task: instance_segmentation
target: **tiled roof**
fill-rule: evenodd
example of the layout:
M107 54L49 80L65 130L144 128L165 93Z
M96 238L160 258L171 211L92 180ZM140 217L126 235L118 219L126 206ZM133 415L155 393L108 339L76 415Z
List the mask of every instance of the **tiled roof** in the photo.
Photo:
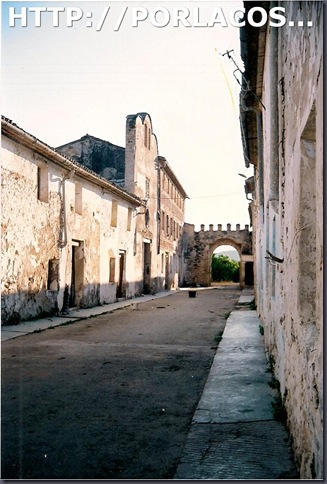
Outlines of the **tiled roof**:
M86 177L90 174L89 179L91 177L93 182L101 185L126 198L134 199L135 203L144 204L138 197L128 192L124 189L112 182L110 182L105 178L77 162L64 155L54 148L45 143L33 135L21 128L10 119L2 115L1 117L2 123L2 132L10 137L15 139L19 133L22 137L31 138L30 141L34 143L33 148L41 152L45 156L52 157L54 162L60 162L68 169L75 170L79 176ZM13 128L13 131L8 133L6 126Z

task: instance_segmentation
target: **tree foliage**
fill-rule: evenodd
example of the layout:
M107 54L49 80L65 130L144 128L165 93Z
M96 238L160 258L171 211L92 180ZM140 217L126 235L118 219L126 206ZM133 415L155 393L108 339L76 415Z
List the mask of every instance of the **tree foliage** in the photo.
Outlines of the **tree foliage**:
M224 281L228 281L239 282L239 262L232 259L225 255L219 255L213 254L212 259L212 281L217 282Z

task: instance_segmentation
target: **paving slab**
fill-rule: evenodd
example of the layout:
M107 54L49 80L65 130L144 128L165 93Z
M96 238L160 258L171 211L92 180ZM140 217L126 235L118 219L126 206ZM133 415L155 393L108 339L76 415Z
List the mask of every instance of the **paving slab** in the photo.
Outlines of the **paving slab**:
M217 351L202 395L192 421L199 423L230 423L242 421L263 420L273 419L272 406L274 391L269 387L270 375L267 371L267 364L262 336L259 331L259 325L260 321L255 311L233 311L228 318L221 342Z
M293 461L290 444L286 430L280 423L272 420L272 421L230 424L221 425L217 424L206 425L198 424L192 425L177 471L173 479L182 480L188 479L197 480L248 480L271 479L298 479L298 473Z
M253 347L260 346L264 350L263 336L260 333L260 320L257 315L256 311L247 310L245 311L234 311L230 313L224 332L222 340L219 346L219 352L226 348L229 352L232 347L242 350L252 346Z
M260 321L255 311L240 310L231 312L207 379L204 389L193 418L189 434L174 479L238 480L279 479L298 479L298 472L294 464L290 442L287 431L282 422L274 421L272 407L276 391L268 385L271 378L268 368L263 338L259 331Z
M240 305L245 304L250 304L253 300L254 299L253 295L242 295L239 300L239 303Z

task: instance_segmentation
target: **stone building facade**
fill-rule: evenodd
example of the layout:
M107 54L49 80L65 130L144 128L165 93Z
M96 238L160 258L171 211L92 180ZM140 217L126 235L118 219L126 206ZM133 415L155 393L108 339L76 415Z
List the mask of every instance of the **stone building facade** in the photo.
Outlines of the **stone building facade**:
M161 273L164 278L162 282L165 289L173 289L182 285L183 279L183 239L184 221L185 201L187 195L173 171L165 158L158 156L158 163L160 174L160 183L159 187L160 193L160 207L158 207L158 214L160 214L160 234L159 245Z
M73 307L89 307L114 301L121 297L129 298L138 294L140 269L133 248L135 244L136 224L135 212L145 208L145 204L138 198L74 161L70 160L2 116L2 195L1 199L2 211L1 249L2 277L2 324L10 324L50 314Z
M252 193L251 213L255 262L256 301L259 314L263 323L265 343L274 366L275 376L280 384L280 391L287 413L287 421L302 479L323 478L323 185L323 2L244 2L246 11L254 7L268 9L275 5L285 9L286 24L279 28L267 25L256 27L247 24L241 30L241 53L244 63L243 83L240 99L240 112L246 165L254 167L254 186L249 182L246 187L247 193ZM294 21L294 26L289 25L289 20Z
M166 289L172 289L178 287L182 266L181 237L184 221L186 193L164 156L159 156L157 138L153 131L152 121L150 115L142 112L132 115L128 115L126 119L126 148L120 147L103 140L87 135L78 140L66 144L56 149L62 153L83 164L140 198L145 205L134 214L136 229L134 244L134 250L137 270L136 279L138 283L138 293L151 293ZM105 151L106 155L100 156L101 150ZM124 166L121 165L124 158Z

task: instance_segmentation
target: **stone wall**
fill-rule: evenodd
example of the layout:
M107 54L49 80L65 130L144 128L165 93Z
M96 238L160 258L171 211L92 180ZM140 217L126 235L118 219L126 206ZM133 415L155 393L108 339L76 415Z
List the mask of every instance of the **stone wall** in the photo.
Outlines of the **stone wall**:
M156 292L161 290L177 288L182 278L181 249L181 237L184 220L184 203L187 196L166 160L158 155L157 138L153 131L152 121L149 114L142 112L136 114L128 115L126 121L126 148L120 147L106 141L87 135L78 140L59 146L57 150L109 180L123 187L130 193L142 199L146 205L132 215L136 224L136 230L133 245L133 251L135 259L137 293ZM166 219L167 215L173 230L167 236Z
M2 324L15 324L25 319L51 313L56 310L51 294L47 292L47 282L48 260L59 258L59 219L60 201L59 190L60 176L54 176L50 181L49 202L46 204L38 200L37 187L37 177L38 167L47 171L46 160L41 156L37 156L17 143L2 136L2 192L1 196L2 206L1 248L2 280Z
M182 238L183 232L186 194L173 172L166 159L159 156L160 176L160 243L161 265L161 271L163 278L163 284L165 289L172 289L176 288L182 284L183 278L182 249Z
M256 300L260 316L263 321L266 345L275 367L275 376L279 380L282 398L287 412L287 421L302 479L323 478L323 366L322 357L323 345L322 324L323 238L322 231L323 209L323 79L323 21L322 2L282 2L286 10L286 18L295 21L295 27L269 28L258 37L260 58L252 53L252 62L246 62L245 77L254 85L265 109L261 109L262 115L262 166L259 150L250 152L251 161L258 167L256 174L256 199L253 206L252 214L254 233L256 276ZM299 21L304 21L304 27L297 27ZM312 21L312 27L307 26L308 21Z
M139 289L140 293L151 293L156 292L161 289L159 268L158 247L158 195L157 191L158 183L158 175L157 166L158 150L156 137L153 132L152 122L150 116L146 113L140 113L127 116L126 123L125 179L125 187L127 191L136 195L140 198L145 201L146 206L138 211L138 215L136 215L136 241L137 249L135 257L137 258L140 272L137 279L141 281Z
M108 180L123 185L125 176L125 148L113 144L107 141L99 139L93 136L86 135L78 140L68 143L57 148L57 150L74 161L78 162L107 179Z
M177 289L180 283L182 270L181 257L181 247L182 233L184 221L185 203L186 194L165 158L158 155L157 138L153 131L152 121L148 113L140 113L127 116L126 127L125 187L129 191L146 201L147 216L137 215L137 244L139 248L138 256L143 264L147 265L144 250L150 250L151 266L148 276L144 274L145 283L143 289L148 292L155 292L167 289ZM150 247L144 247L145 239Z
M201 224L201 230L197 232L194 229L194 225L190 224L184 224L183 243L184 267L184 277L183 284L187 286L192 286L196 285L205 286L210 286L211 282L211 260L214 250L221 245L230 245L236 249L240 256L240 283L244 286L244 273L243 256L252 256L252 235L247 224L242 231L239 224L236 225L236 230L231 230L231 224L227 224L226 230L223 230L222 225L218 224L216 231L213 225L209 225L209 230L205 230L205 226Z

